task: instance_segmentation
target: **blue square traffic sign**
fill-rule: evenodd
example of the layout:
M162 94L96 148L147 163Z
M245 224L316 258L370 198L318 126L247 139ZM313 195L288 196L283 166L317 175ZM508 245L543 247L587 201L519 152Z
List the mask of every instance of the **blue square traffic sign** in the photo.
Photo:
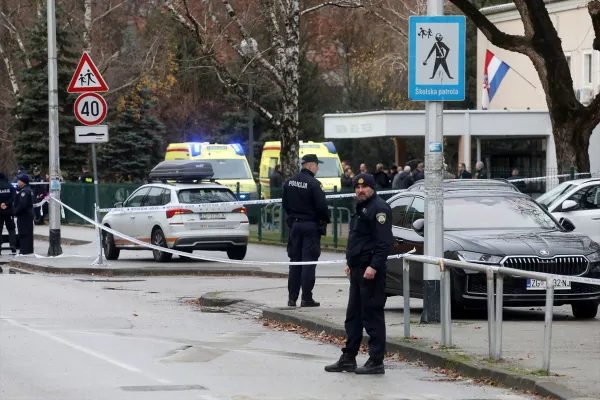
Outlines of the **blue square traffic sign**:
M409 98L414 101L463 101L465 96L465 16L410 16L409 24Z

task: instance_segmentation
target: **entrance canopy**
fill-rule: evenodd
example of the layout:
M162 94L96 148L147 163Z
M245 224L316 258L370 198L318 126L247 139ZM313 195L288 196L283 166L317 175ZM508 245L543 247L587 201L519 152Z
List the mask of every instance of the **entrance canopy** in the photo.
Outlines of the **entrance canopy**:
M495 136L504 137L508 136L543 137L551 136L552 131L550 119L547 111L470 110L451 110L444 111L443 136L464 136L491 137ZM325 139L345 139L379 137L421 137L425 135L426 121L424 109L423 111L381 111L358 113L324 114Z

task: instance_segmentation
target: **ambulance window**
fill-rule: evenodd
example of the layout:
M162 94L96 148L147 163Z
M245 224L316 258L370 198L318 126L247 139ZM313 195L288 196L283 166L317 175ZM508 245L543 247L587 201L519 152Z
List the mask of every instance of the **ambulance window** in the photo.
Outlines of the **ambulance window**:
M270 178L278 162L278 158L272 157L269 160L269 167L267 177Z
M245 158L243 159L211 159L210 162L212 165L214 174L213 179L253 179L251 172L250 172L248 164Z

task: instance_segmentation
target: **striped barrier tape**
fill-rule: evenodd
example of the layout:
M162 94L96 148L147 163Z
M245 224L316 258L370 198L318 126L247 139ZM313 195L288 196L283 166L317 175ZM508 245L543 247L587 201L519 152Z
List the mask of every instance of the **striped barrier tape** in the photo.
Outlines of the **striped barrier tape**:
M93 225L116 236L152 250L156 250L193 259L239 265L293 265L297 266L302 265L321 265L346 264L346 260L311 261L307 262L269 261L253 261L233 260L214 257L201 256L166 248L143 242L107 227L93 220L78 212L69 206L50 196L50 200L56 201L62 206ZM600 286L600 279L578 276L560 275L541 273L546 276L555 279L560 279L580 283ZM391 255L387 259L402 259L405 255L415 254L416 248L406 253ZM518 269L505 268L505 270L509 270L520 271Z
M518 182L534 181L541 180L549 179L562 178L567 178L571 177L571 174L563 174L561 175L556 175L540 177L527 178L513 179L510 180L511 183ZM575 173L574 176L576 176L589 175L591 178L592 174L590 173Z
M244 265L291 265L296 266L307 265L346 264L346 260L311 261L301 262L279 261L252 261L234 260L215 257L210 257L197 255L150 244L139 240L114 230L95 221L78 212L69 206L56 199L51 196L51 200L56 201L68 210L93 225L113 235L147 248L150 250L156 250L188 258L229 264ZM403 258L405 254L413 254L416 250L414 249L407 253L389 256L388 259L399 259Z

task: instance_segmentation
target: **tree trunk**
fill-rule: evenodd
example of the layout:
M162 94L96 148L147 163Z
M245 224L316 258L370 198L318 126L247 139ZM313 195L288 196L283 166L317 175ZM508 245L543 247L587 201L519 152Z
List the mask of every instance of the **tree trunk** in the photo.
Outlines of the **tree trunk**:
M291 111L283 114L280 121L279 131L281 140L280 161L283 178L286 179L298 173L298 153L299 149L298 138L298 114L297 109Z
M18 98L20 94L18 83L12 64L11 60L9 58L6 54L1 44L0 45L0 56L4 61L7 72L13 91L15 98Z
M559 174L567 173L571 167L575 167L578 172L590 172L589 143L591 135L595 125L588 123L584 125L580 122L581 118L575 119L568 121L562 119L557 122L551 115L552 125L552 132L554 137L558 169Z

